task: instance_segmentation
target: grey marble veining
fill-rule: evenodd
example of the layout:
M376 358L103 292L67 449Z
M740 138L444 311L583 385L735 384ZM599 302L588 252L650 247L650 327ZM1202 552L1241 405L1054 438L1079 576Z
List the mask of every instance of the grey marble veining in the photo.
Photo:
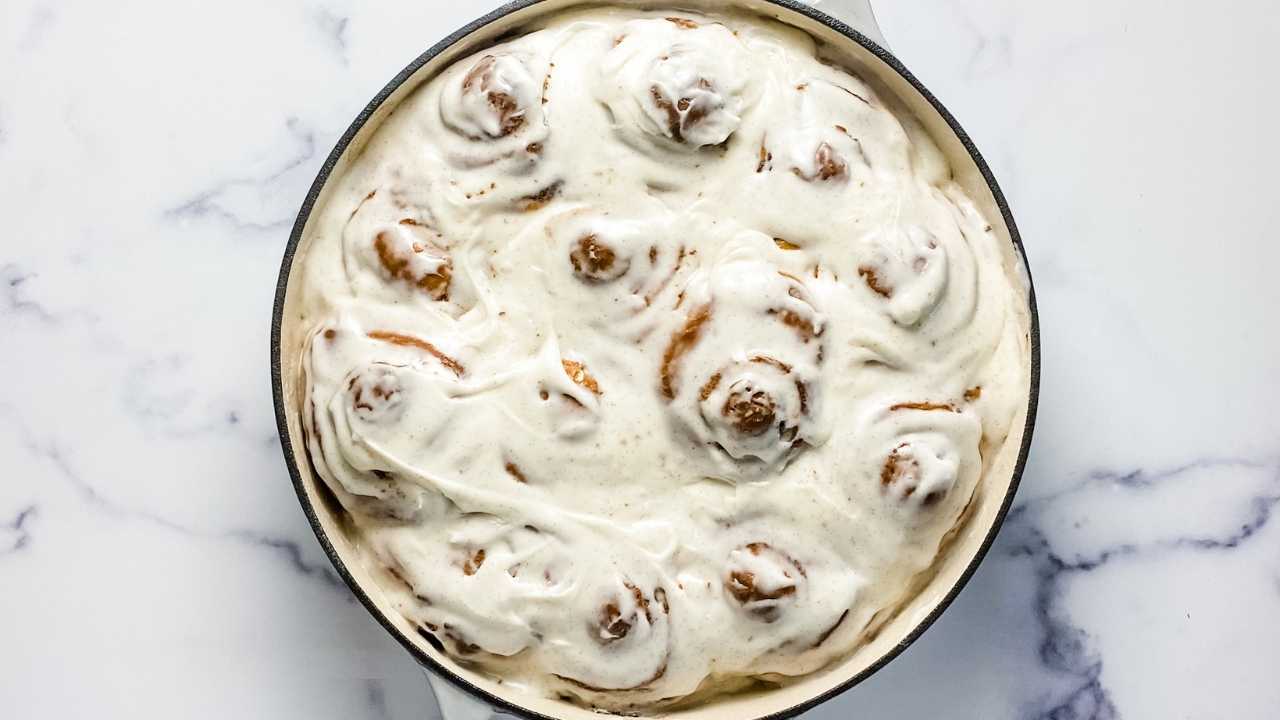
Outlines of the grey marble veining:
M10 553L14 553L23 550L31 540L31 533L28 524L34 519L38 512L38 506L31 505L21 509L13 519L0 526L0 530L4 533L3 539L0 539L0 557Z
M284 122L287 133L286 144L294 147L280 166L269 168L263 175L252 175L227 179L166 211L165 217L178 220L206 220L224 224L239 234L264 233L277 233L289 229L296 215L297 208L286 204L280 207L276 200L282 179L299 170L310 170L310 164L317 151L315 134L303 126L297 118L289 117ZM300 175L307 177L314 176L312 171Z
M338 581L301 514L281 460L267 379L267 337L278 263L295 212L329 148L372 95L414 56L488 6L435 0L365 4L353 0L65 2L15 0L0 5L0 318L0 615L0 706L12 717L437 718L420 672ZM934 627L883 672L805 717L1057 720L1272 719L1280 706L1280 387L1275 180L1280 99L1263 84L1280 61L1280 12L1263 0L1233 2L1229 15L1188 0L1045 4L995 0L924 0L875 6L892 48L953 111L976 140L1010 198L1035 271L1043 329L1043 387L1036 441L1015 509L971 583Z

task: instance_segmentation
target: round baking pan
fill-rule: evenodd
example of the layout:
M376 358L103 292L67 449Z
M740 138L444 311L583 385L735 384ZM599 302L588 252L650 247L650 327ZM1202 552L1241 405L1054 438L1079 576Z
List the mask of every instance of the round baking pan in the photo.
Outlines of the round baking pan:
M684 0L670 4L689 9L739 7L798 28L815 37L830 55L891 98L922 125L950 161L957 182L973 198L1006 246L1007 261L1022 281L1028 321L1029 375L1026 404L1008 440L995 458L983 458L986 471L962 524L931 573L930 581L875 636L844 659L820 671L760 690L716 698L688 708L663 712L671 720L774 720L793 717L851 688L884 666L917 639L955 599L989 548L1013 500L1031 442L1038 398L1040 357L1035 297L1024 249L1007 202L983 158L959 123L883 44L866 0L836 0L821 6L843 16L849 23L795 0L736 0L732 3ZM391 635L427 670L447 720L482 720L497 712L533 719L599 720L600 713L562 701L509 691L499 682L458 663L423 638L390 605L360 563L344 528L342 511L315 474L308 459L300 417L302 324L295 259L305 256L310 240L309 229L315 210L326 202L329 178L339 177L380 124L406 96L453 62L519 32L525 25L567 8L594 3L577 0L519 0L494 11L456 31L413 60L372 99L337 142L303 202L284 253L275 299L270 346L270 362L275 408L283 455L302 507L324 551L357 598ZM621 0L610 5L634 5Z

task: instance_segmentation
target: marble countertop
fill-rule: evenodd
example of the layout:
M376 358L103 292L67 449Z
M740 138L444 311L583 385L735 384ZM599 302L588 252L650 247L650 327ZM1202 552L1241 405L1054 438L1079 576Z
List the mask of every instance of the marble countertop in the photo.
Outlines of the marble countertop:
M368 98L417 53L485 8L439 0L360 3L354 0L63 2L10 0L0 6L0 205L8 229L0 239L0 644L0 709L13 718L438 718L420 671L336 579L298 508L279 450L266 368L270 311L281 252L298 206L323 157ZM1280 11L1267 0L1240 0L1218 14L1203 2L1110 1L918 0L878 3L881 22L894 50L955 113L981 147L1010 198L1036 275L1043 329L1043 389L1036 441L1016 506L989 557L955 604L921 640L879 674L806 718L1091 719L1275 718L1280 704L1280 298L1276 187Z

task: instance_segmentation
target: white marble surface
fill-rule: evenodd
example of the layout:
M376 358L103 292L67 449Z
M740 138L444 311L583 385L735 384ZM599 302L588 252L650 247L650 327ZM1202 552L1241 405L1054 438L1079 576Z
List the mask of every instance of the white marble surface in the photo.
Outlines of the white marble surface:
M417 668L338 583L297 507L276 441L267 370L267 336L278 261L294 214L325 153L368 98L418 52L484 8L465 2L135 0L124 2L6 0L0 9L0 315L0 716L17 718L437 718ZM941 621L889 668L807 718L1109 719L1274 718L1280 710L1280 293L1280 204L1276 199L1280 11L1269 0L1238 0L1215 12L1203 2L955 0L882 1L876 6L890 44L967 126L1003 183L1024 233L1040 293L1044 351L1043 395L1035 446L1015 511L982 569Z

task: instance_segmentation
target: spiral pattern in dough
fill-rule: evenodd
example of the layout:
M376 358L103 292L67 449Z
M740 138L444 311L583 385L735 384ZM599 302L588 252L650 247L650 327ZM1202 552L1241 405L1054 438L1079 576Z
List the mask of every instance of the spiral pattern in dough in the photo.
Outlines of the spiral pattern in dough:
M347 276L356 294L396 301L433 304L436 309L456 316L474 302L474 292L466 278L456 278L451 249L453 244L441 234L429 204L430 184L423 178L398 177L371 189L352 213L343 231L344 261Z
M312 441L311 454L316 470L349 509L362 514L411 522L440 511L438 499L399 473L399 469L383 452L383 442L393 444L401 440L410 427L427 441L449 422L449 408L440 387L451 383L457 363L425 342L437 355L414 361L371 361L346 368L332 363L354 347L379 343L377 331L367 336L351 323L337 323L319 330L311 339L309 378L342 375L335 391L327 398L312 384L304 417L305 427Z
M862 432L862 442L869 460L865 468L866 475L892 509L908 513L911 522L916 522L943 505L950 505L950 513L956 510L953 496L958 488L971 489L980 471L980 443L981 424L966 400L950 401L900 399L875 412Z
M724 24L673 18L660 21L641 21L625 24L602 63L602 99L609 110L617 132L627 141L643 148L648 143L681 153L724 143L740 125L747 79L736 60L743 50L731 31Z
M768 260L770 240L749 232L733 242L740 243L717 264L690 277L682 302L687 309L684 322L672 335L663 354L658 381L662 395L670 401L673 414L693 437L710 450L727 480L779 471L800 448L823 443L824 435L815 423L821 391L819 370L823 360L824 316L817 310L803 278L789 274Z
M585 591L587 595L595 598L593 613L582 619L580 636L570 645L552 649L549 663L556 675L573 684L591 691L635 690L654 683L665 673L671 640L671 610L665 589L646 585L624 576L615 576Z
M885 301L887 311L894 321L905 326L915 325L925 318L939 302L946 288L948 273L946 250L928 230L917 226L891 228L869 240L871 250L866 261L858 267L858 274L870 290Z
M450 169L447 188L441 188L451 215L457 211L465 214L458 221L467 222L467 209L477 205L492 206L523 212L539 209L559 193L563 180L558 164L548 160L548 145L554 140L544 109L551 82L552 63L543 53L494 50L451 66L440 79L426 89L436 110L421 118L426 137L430 138L441 163Z
M627 218L605 215L589 208L578 208L553 217L547 225L552 271L546 275L546 292L563 298L563 302L573 316L607 333L634 339L653 331L658 321L654 316L675 304L682 276L688 268L687 250L680 239L680 230L672 220L659 213L654 217Z

